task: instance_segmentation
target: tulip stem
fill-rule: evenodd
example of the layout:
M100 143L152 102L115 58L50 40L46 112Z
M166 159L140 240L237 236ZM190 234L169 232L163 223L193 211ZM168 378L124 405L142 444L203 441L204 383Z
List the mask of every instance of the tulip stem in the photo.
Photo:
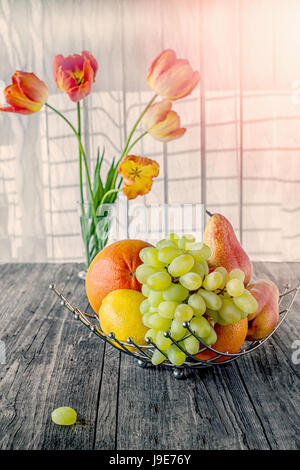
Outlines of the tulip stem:
M79 145L79 170L80 190L80 194L81 208L81 212L83 216L85 215L84 202L83 189L82 170L82 155L81 150ZM78 129L78 133L80 140L81 138L81 117L80 106L80 102L77 102L77 109Z
M84 163L86 172L87 180L88 185L92 204L92 207L93 217L96 218L96 215L95 202L92 189L91 184L88 167L85 152L82 145L80 136L79 134L73 125L63 114L53 107L47 103L44 104L57 114L70 126L77 138L78 139L79 149L83 158Z
M154 94L154 95L146 106L145 108L135 123L130 133L126 142L125 147L123 151L121 159L126 153L127 153L129 144L133 134L141 120L148 109L157 97L157 94Z
M111 189L104 194L102 198L99 206L100 207L100 211L101 213L101 208L108 196L117 192L121 191L121 189L119 188L113 188ZM97 214L100 215L102 214Z
M135 123L128 137L124 148L120 158L117 163L116 168L112 182L112 187L114 187L117 178L118 170L120 164L124 156L128 154L128 153L139 140L147 134L147 131L141 134L133 143L129 148L129 144L134 132L136 129L142 118L148 109L155 100L158 95L154 93L154 95L146 106L141 114Z
M131 149L135 146L137 142L143 138L148 132L149 131L145 131L127 148L127 155Z

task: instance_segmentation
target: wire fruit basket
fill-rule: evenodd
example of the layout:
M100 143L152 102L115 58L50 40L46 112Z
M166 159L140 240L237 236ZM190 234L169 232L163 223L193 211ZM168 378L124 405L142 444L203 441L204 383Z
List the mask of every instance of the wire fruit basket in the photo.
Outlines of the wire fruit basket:
M154 367L151 361L154 351L158 349L167 359L159 366L169 367L173 372L174 376L178 379L184 378L184 371L187 369L196 369L217 366L224 366L253 351L261 346L273 335L280 326L291 309L300 287L300 282L296 287L292 288L288 285L286 285L283 292L279 297L279 320L274 330L262 340L254 341L246 341L240 351L236 353L222 352L218 351L211 346L206 345L189 326L189 322L183 322L183 325L189 332L186 337L192 335L199 341L202 347L197 354L209 350L214 353L214 357L204 360L198 358L188 353L181 345L182 339L178 342L167 332L163 333L187 356L187 360L180 366L175 366L169 361L165 352L158 348L154 342L149 338L147 338L147 345L139 345L134 342L132 338L128 338L126 342L118 341L113 332L106 334L100 329L98 318L96 314L88 314L82 311L71 303L58 289L56 284L50 284L49 288L61 299L61 304L73 313L75 319L78 319L85 326L97 336L115 348L134 358L139 366L144 368L150 365Z

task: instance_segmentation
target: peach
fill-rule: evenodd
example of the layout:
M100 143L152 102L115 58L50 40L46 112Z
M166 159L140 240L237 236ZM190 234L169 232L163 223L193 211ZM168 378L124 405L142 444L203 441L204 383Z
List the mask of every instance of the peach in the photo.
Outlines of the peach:
M278 323L279 315L279 305L278 307L279 292L277 286L272 281L265 279L260 279L247 286L247 288L256 299L258 304L258 308L256 312L248 316L248 322L249 322L247 338L249 340L261 340L271 333Z

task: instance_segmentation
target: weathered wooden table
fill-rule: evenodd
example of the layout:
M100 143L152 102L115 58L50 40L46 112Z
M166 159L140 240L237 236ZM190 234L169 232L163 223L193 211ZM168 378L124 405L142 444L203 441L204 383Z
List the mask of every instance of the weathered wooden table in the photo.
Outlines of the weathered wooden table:
M1 264L0 338L5 344L6 360L0 367L0 449L127 449L178 450L203 449L299 449L299 390L300 354L292 348L300 344L300 295L298 295L288 316L275 334L262 347L230 364L187 372L186 380L176 380L170 370L163 367L140 369L134 359L118 351L98 338L73 317L72 313L60 305L59 298L47 287L54 281L67 297L84 311L89 311L84 284L76 275L82 266L76 264ZM282 288L288 280L292 286L300 280L300 263L255 263L255 277L266 277L275 281ZM54 424L50 417L52 410L67 404L78 411L77 425L62 428Z

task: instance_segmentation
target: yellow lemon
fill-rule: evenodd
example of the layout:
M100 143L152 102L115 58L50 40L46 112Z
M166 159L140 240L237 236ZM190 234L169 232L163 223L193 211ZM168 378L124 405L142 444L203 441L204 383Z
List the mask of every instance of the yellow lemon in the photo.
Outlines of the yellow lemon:
M115 337L118 341L126 342L129 337L138 345L146 345L145 338L145 334L148 329L142 322L142 315L140 311L140 304L145 298L141 292L129 289L118 289L108 293L103 300L99 310L99 320L101 329L105 334L114 333ZM117 343L114 344L118 347Z

